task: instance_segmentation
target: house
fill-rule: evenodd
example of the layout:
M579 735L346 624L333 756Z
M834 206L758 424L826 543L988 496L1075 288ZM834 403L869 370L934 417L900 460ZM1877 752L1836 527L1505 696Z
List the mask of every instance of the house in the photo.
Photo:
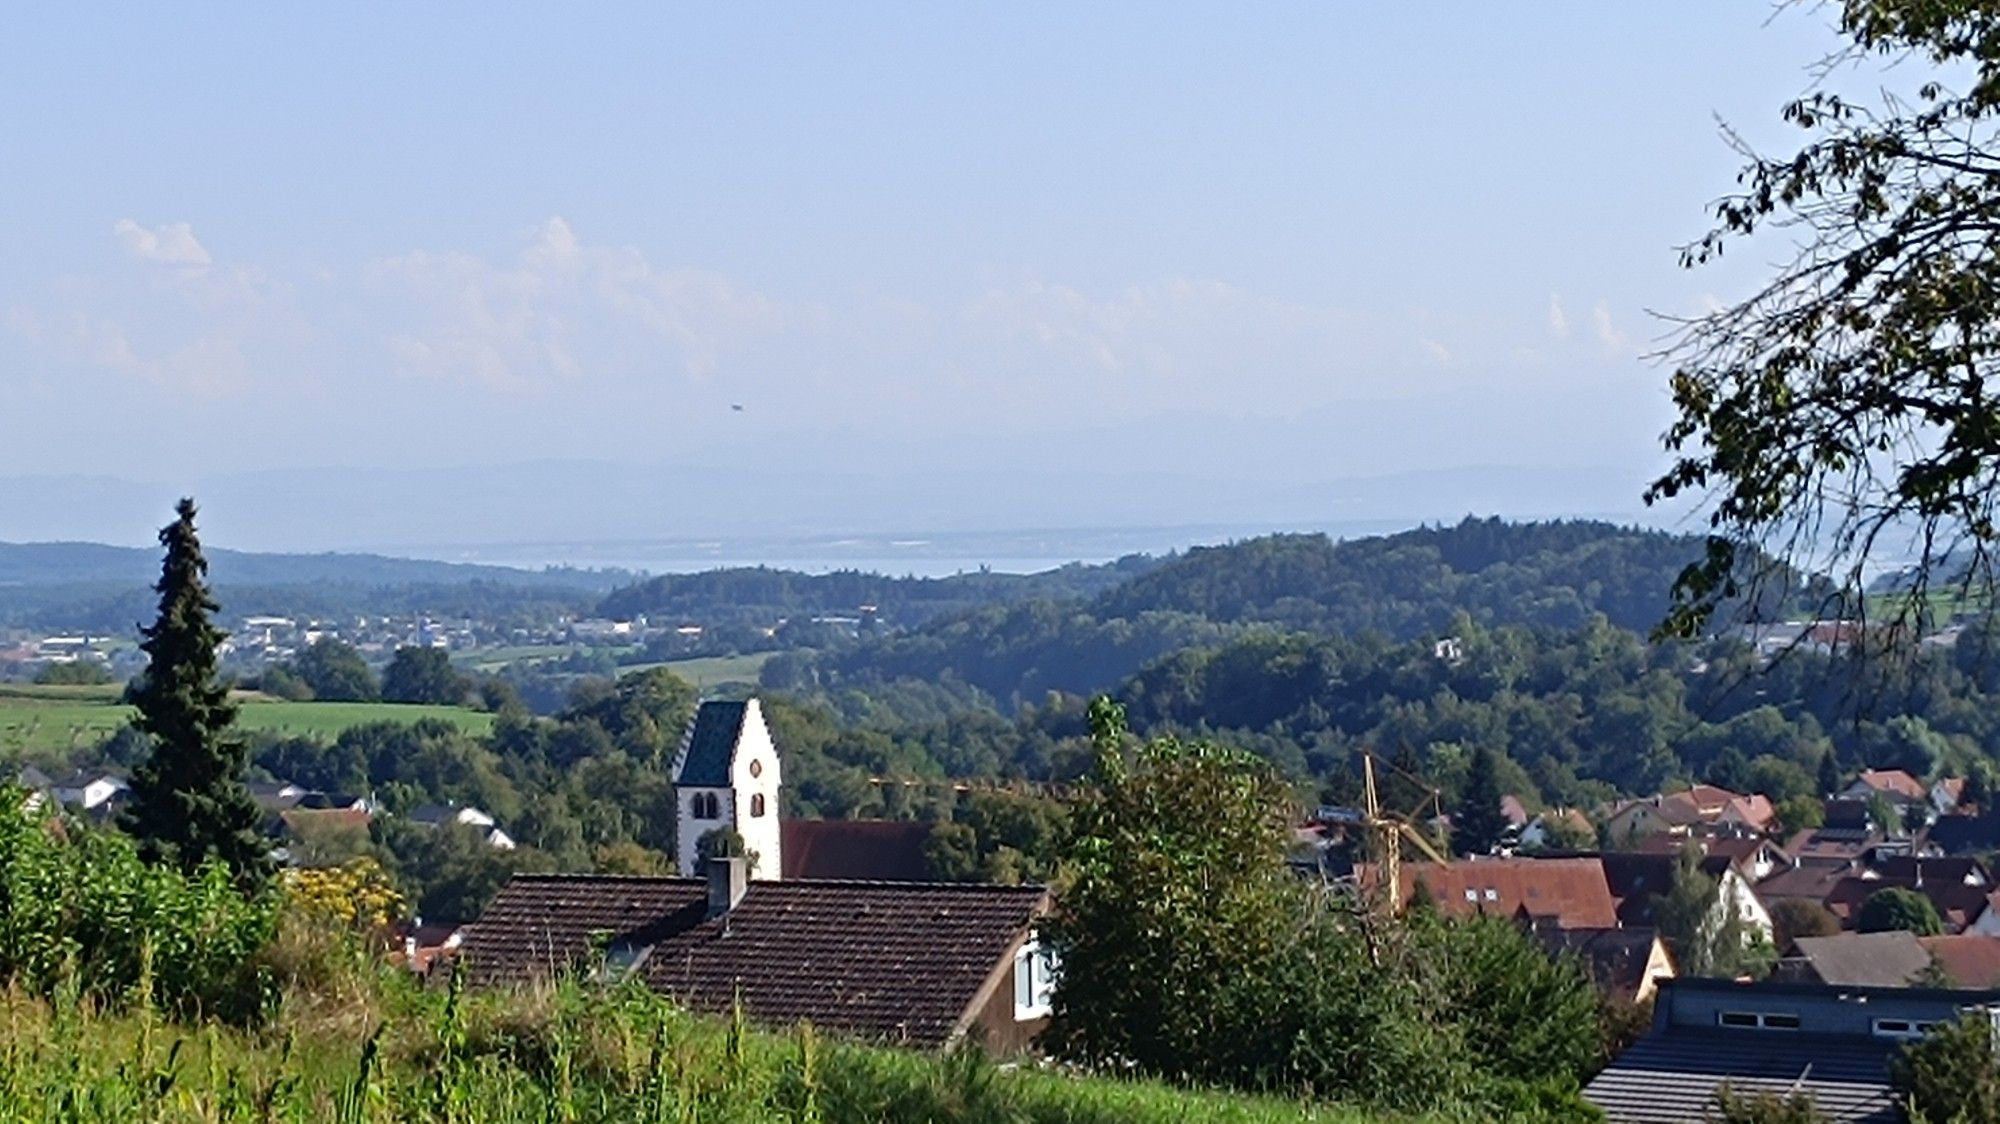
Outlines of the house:
M266 813L276 815L296 805L306 791L303 787L288 781L248 781L246 786L252 798Z
M466 826L476 829L487 844L497 850L512 850L518 844L497 825L493 817L477 808L427 804L414 809L407 817L412 823L423 826L440 827L448 824Z
M418 975L428 975L433 968L456 955L462 944L465 928L461 926L422 923L420 919L400 926L402 964Z
M100 816L108 815L130 790L128 782L122 778L102 770L79 770L53 783L53 793L58 801L88 814Z
M1760 837L1729 837L1690 839L1667 836L1656 836L1641 842L1638 853L1677 855L1683 846L1694 846L1708 859L1721 857L1746 880L1754 884L1780 870L1790 869L1793 864L1790 856L1778 845Z
M1614 807L1607 819L1607 838L1620 845L1633 845L1654 835L1755 835L1769 831L1777 819L1774 806L1762 794L1742 795L1717 786L1701 784L1679 792L1627 801Z
M52 794L54 786L53 780L35 766L23 766L17 773L14 783L26 793L21 805L21 811L31 814L37 813L46 805Z
M1932 784L1929 790L1930 809L1933 815L1945 815L1957 810L1962 801L1965 784L1965 778L1942 778Z
M1551 839L1558 824L1584 839L1596 839L1597 833L1596 828L1582 811L1571 808L1545 811L1531 820L1521 829L1518 840L1519 847L1525 850L1545 848L1553 845Z
M1897 888L1912 890L1930 899L1949 933L1975 932L2000 934L2000 914L1992 910L1995 892L1984 886L1975 886L1953 881L1922 881L1907 877L1886 877L1871 871L1862 874L1845 876L1835 883L1821 904L1842 922L1843 928L1853 928L1867 899L1886 889Z
M1003 1056L1027 1051L1047 1019L1053 966L1031 931L1050 903L1043 887L978 884L751 880L743 858L709 860L704 878L549 875L515 875L463 937L458 953L474 986L520 985L589 964L596 948L602 973L632 976L692 1010L725 1014L739 1001L747 1018L770 1027L809 1021L825 1031L880 1042L940 1050L968 1038Z
M1977 988L2000 987L2000 937L1976 934L1960 934L1917 938L1931 957L1936 971L1948 980L1952 986Z
M1712 1112L1716 1090L1725 1083L1738 1093L1803 1091L1830 1122L1892 1124L1902 1119L1888 1075L1889 1058L1899 1045L1966 1011L1992 1012L2000 1008L2000 992L1905 988L1856 987L1780 982L1745 984L1724 980L1677 978L1660 983L1651 1031L1590 1081L1582 1093L1612 1123L1701 1121Z
M1660 980L1674 977L1677 973L1670 954L1656 930L1648 928L1584 927L1566 929L1549 926L1536 926L1533 934L1551 956L1574 955L1602 994L1631 1004L1652 1000Z
M1828 936L1799 936L1794 942L1794 951L1780 961L1773 978L1790 981L1849 986L1900 987L1917 986L1931 966L1932 958L1915 934L1900 930L1874 933L1844 933Z
M1864 769L1851 784L1836 795L1842 798L1866 801L1877 795L1884 797L1900 807L1910 808L1929 804L1930 790L1921 780L1905 770L1895 769L1882 770Z
M1955 814L1940 816L1928 827L1922 838L1926 846L1947 855L1960 855L1990 853L2000 849L2000 807L1971 814Z
M1615 903L1601 864L1594 858L1476 858L1445 864L1405 864L1399 869L1404 901L1414 900L1418 894L1427 894L1443 914L1458 917L1485 915L1521 920L1556 928L1613 928L1619 924ZM1373 868L1363 868L1364 876Z
M679 872L689 878L701 870L700 841L709 832L733 828L751 861L752 878L781 879L784 866L779 819L781 759L762 714L760 703L755 698L744 701L705 701L698 707L673 767L677 806L675 856Z
M1599 857L1616 904L1618 923L1627 926L1651 927L1656 925L1655 902L1671 889L1679 860L1678 854L1627 852L1606 852ZM1699 870L1719 885L1713 908L1715 921L1727 917L1732 909L1747 941L1759 936L1768 941L1774 930L1768 909L1745 877L1736 868L1728 854L1707 854L1699 862Z

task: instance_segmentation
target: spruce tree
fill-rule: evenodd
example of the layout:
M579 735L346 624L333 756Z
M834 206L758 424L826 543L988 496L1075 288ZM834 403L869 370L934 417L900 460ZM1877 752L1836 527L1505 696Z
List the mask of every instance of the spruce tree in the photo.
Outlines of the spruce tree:
M158 584L159 610L155 624L142 630L150 664L128 694L139 713L134 725L150 738L151 752L131 778L131 802L122 821L150 862L171 864L191 873L210 858L223 861L246 893L262 886L269 874L268 846L261 836L259 812L242 780L247 749L230 731L237 710L217 675L218 649L225 635L210 619L217 608L205 581L207 569L195 527L196 507L191 499L179 501L176 520L158 534L166 552Z
M1821 790L1822 797L1831 798L1839 792L1841 787L1841 775L1832 750L1828 749L1822 754L1818 767L1817 782Z
M1508 824L1501 807L1502 795L1499 784L1497 758L1490 748L1480 748L1473 756L1466 784L1452 818L1453 848L1462 854L1490 854L1504 838Z

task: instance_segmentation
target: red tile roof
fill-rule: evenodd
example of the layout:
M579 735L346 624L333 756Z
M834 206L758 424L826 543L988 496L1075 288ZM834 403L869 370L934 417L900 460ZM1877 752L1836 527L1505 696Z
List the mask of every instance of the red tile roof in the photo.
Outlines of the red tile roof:
M878 820L787 820L780 823L782 879L814 879L892 881L927 881L933 879L924 856L924 846L933 831L930 823Z
M1615 905L1600 862L1591 858L1525 859L1473 859L1442 866L1435 864L1409 864L1400 868L1404 893L1411 897L1421 884L1443 912L1450 916L1489 915L1516 917L1524 911L1530 918L1553 918L1561 928L1615 927L1618 923Z
M1857 778L1859 782L1874 791L1913 801L1922 801L1929 799L1929 790L1920 780L1908 772L1900 769L1886 770L1864 769Z
M1965 988L1985 988L2000 987L2000 937L1970 934L1919 938L1920 943L1931 955L1934 961L1950 978L1954 986Z
M705 879L600 876L516 875L465 934L461 948L472 984L497 985L542 979L581 963L597 938L615 954L640 958L633 969L652 987L699 1011L727 1012L739 995L747 1016L763 1024L783 1025L806 1019L829 1031L925 1047L943 1046L962 1028L1049 901L1044 888L977 884L752 881L734 909L710 918Z

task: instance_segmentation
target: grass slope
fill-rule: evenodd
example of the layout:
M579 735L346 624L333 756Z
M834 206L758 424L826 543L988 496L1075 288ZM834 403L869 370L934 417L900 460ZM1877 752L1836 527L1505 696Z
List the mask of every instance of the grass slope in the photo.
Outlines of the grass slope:
M69 687L0 685L0 753L63 753L88 747L116 732L133 714L120 700L120 687ZM455 707L383 703L289 702L254 694L241 695L238 725L245 730L330 738L353 726L382 721L408 723L427 718L443 719L473 733L484 733L492 727L492 714Z
M1025 1124L1199 1121L1208 1124L1361 1124L1381 1118L1334 1107L994 1065L970 1050L945 1057L824 1040L806 1028L778 1035L689 1015L638 989L598 990L571 986L559 992L468 996L456 1003L434 989L390 998L322 993L303 1004L289 1003L279 1025L252 1034L214 1026L186 1028L141 1012L107 1015L0 991L0 1118L61 1120L79 1124L137 1121L330 1121L353 1124L437 1121L609 1123L613 1121L799 1122L954 1121Z

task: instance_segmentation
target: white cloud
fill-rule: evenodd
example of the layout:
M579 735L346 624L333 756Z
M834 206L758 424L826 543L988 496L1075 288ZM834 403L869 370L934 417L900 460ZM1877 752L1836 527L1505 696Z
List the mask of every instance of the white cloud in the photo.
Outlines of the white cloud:
M1548 310L1548 322L1550 333L1559 338L1567 338L1570 331L1569 321L1559 294L1551 294Z
M1607 351L1622 353L1631 350L1630 340L1614 324L1607 302L1600 300L1593 308L1592 318L1595 334Z
M211 256L196 238L189 222L174 222L148 228L129 218L123 218L114 223L114 232L134 256L143 261L173 265L206 266L211 264Z
M713 374L724 355L750 338L784 330L789 310L716 274L700 270L657 268L636 248L589 245L581 241L569 223L557 215L540 224L513 264L498 264L468 253L419 251L375 263L370 274L389 288L400 311L389 318L398 322L388 335L391 352L404 370L433 377L520 386L611 376L641 368L657 371L663 358L685 375L700 378Z
M1425 338L1420 341L1427 354L1440 365L1449 365L1452 360L1452 352L1443 344L1433 339Z

